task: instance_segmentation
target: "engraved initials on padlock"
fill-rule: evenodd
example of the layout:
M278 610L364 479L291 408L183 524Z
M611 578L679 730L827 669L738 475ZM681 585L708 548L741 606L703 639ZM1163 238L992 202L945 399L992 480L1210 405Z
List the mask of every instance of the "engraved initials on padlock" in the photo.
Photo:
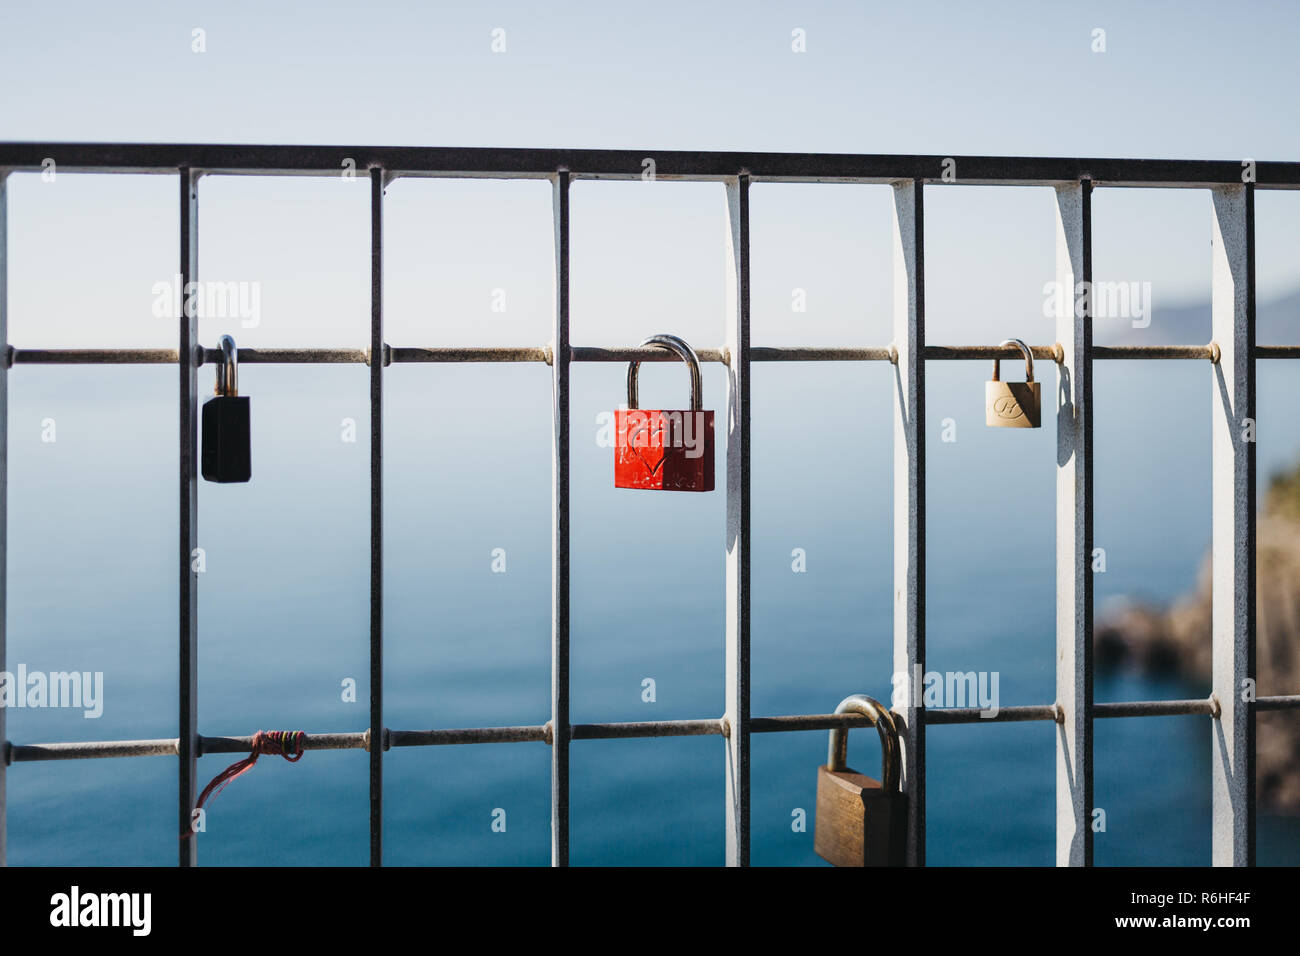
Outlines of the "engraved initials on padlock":
M882 752L882 781L876 781L847 767L847 728L837 728L831 731L828 765L819 768L818 775L814 846L815 852L833 865L851 867L904 865L906 849L907 797L900 791L901 765L900 743L893 715L879 702L865 695L852 695L841 702L834 712L838 714L852 712L864 714L875 725L880 736Z
M1020 339L1007 339L999 345L1016 345L1024 355L1026 366L1026 380L1022 382L1004 382L1000 380L1000 359L994 359L992 380L986 383L986 424L990 427L1023 428L1039 428L1041 423L1041 402L1040 383L1033 380L1032 354L1028 346Z

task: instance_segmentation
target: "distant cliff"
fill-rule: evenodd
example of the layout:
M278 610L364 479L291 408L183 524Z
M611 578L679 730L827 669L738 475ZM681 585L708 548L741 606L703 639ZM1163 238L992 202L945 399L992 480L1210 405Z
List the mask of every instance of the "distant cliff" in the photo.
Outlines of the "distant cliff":
M1098 345L1154 345L1171 344L1192 345L1208 343L1211 339L1211 307L1208 301L1169 304L1161 300L1158 290L1150 307L1149 326L1134 328L1130 319L1099 318L1094 321L1094 342ZM1258 344L1294 344L1300 341L1300 288L1284 295L1258 301L1256 308L1256 340Z
M1273 477L1257 522L1257 695L1300 694L1300 471L1300 467ZM1102 669L1134 666L1149 672L1179 675L1208 684L1212 670L1210 579L1208 557L1195 590L1165 609L1133 604L1101 620L1095 630L1095 664ZM1257 714L1257 792L1260 806L1280 812L1300 815L1300 712L1264 712Z

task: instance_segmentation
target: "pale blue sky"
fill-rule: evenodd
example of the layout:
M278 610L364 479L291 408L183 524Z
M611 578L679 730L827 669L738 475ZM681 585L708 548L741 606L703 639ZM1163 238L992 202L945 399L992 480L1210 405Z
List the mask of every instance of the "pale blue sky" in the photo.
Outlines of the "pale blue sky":
M669 148L1300 159L1293 104L1298 10L1271 4L1088 4L930 4L903 9L872 4L670 4L570 4L557 11L532 4L338 4L174 3L13 5L0 32L0 136L6 139L338 143ZM141 291L174 272L175 192L167 179L57 181L15 176L12 185L11 339L17 344L168 344L175 331L141 309ZM393 342L541 342L549 325L549 198L544 184L406 182L389 190L389 328ZM203 277L261 281L265 323L240 338L249 345L365 342L367 299L364 273L366 196L338 182L240 179L203 183ZM612 343L641 338L656 320L709 345L721 340L721 202L717 186L583 184L574 196L574 340ZM764 187L754 197L756 340L882 343L888 336L889 197L879 187ZM1052 205L1048 190L935 189L928 204L930 339L957 342L1014 334L1040 338L1042 283L1052 277ZM1209 204L1202 193L1147 190L1098 193L1096 278L1152 281L1154 307L1208 293ZM1269 193L1259 200L1259 292L1266 300L1300 284L1300 196ZM495 288L507 290L507 313L488 310ZM806 289L808 312L789 309L794 288ZM492 53L493 29L505 30L505 53ZM794 29L806 32L806 53L791 50ZM191 50L194 28L205 30L205 53ZM1105 29L1106 52L1092 52L1097 27ZM59 289L60 316L50 314L51 289ZM72 261L84 282L63 282Z
M265 142L669 148L1289 159L1300 158L1294 106L1298 9L1272 4L930 4L905 8L867 4L568 4L557 10L533 4L343 4L175 3L12 5L0 35L0 139ZM16 344L169 344L175 331L141 309L142 290L175 271L175 190L165 178L44 182L18 175L11 182L11 338ZM544 184L406 182L389 190L388 325L394 342L541 342L549 335L549 198ZM365 195L335 181L205 180L202 276L261 281L265 322L239 339L248 344L361 344L366 340ZM721 340L721 202L717 186L580 184L574 197L574 341L638 341L659 318L706 345ZM879 187L762 187L754 196L756 341L878 342L888 339L889 200ZM932 189L928 209L930 338L933 342L1040 336L1042 283L1052 277L1052 204L1048 190ZM1154 309L1208 293L1209 203L1202 193L1128 190L1097 194L1096 278L1152 281ZM1259 284L1264 300L1300 285L1300 196L1269 192L1259 199ZM507 313L488 310L495 288L507 290ZM806 289L808 312L789 309L794 288ZM493 29L505 30L505 53L492 53ZM806 53L792 52L794 29L806 31ZM205 53L191 51L194 28L205 30ZM1092 52L1097 27L1106 30L1106 52ZM72 261L83 282L65 282Z
M829 151L1182 156L1200 158L1295 155L1297 142L1290 96L1294 86L1298 9L1279 3L862 3L668 3L650 4L573 2L554 8L532 3L283 3L119 3L9 4L0 38L0 107L4 136L18 138L717 148ZM792 54L790 34L796 26L807 31L807 54ZM190 52L190 30L207 30L207 53ZM506 29L507 53L490 52L490 31ZM1090 33L1104 27L1108 51L1093 54Z

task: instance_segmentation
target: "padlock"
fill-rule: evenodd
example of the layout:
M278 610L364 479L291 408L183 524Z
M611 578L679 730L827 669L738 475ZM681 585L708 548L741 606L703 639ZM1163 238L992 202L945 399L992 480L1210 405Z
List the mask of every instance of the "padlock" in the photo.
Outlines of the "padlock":
M847 768L847 728L839 727L831 730L828 764L819 768L818 775L814 843L815 853L837 867L904 866L907 817L907 797L900 790L901 766L900 744L893 715L877 701L865 695L852 695L841 702L834 713L861 713L868 717L879 733L882 751L882 780L878 781Z
M217 369L216 384L216 397L209 399L202 407L201 473L205 480L222 483L249 482L251 475L250 405L248 396L238 396L237 351L233 338L226 334L220 341L222 360Z
M1040 383L1033 380L1033 362L1031 350L1021 339L1007 339L999 345L1016 345L1024 355L1026 366L1026 380L1022 382L1004 382L1000 380L1000 359L994 359L992 380L986 383L986 423L988 427L1039 428L1041 423L1041 404Z
M705 492L714 490L714 412L702 410L701 374L697 355L685 341L673 335L654 335L640 344L659 346L673 351L687 363L691 378L691 408L686 410L641 410L638 406L638 381L639 361L631 362L627 374L628 408L616 410L616 440L614 470L614 487L631 489Z

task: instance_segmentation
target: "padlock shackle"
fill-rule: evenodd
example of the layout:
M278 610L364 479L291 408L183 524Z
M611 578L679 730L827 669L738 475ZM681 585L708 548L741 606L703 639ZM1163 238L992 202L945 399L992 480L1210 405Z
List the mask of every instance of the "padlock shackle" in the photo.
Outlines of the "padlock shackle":
M845 698L835 709L834 714L857 713L865 715L880 735L882 754L882 789L887 793L899 793L901 778L901 756L897 728L892 713L875 699L863 694L856 694ZM828 768L832 771L844 771L847 766L847 727L836 727L831 730L828 757Z
M1000 346L1016 345L1024 355L1026 367L1026 382L1033 382L1033 359L1031 349L1022 339L1008 339L1001 342ZM995 357L994 361L992 381L1000 381L1000 359Z
M648 337L641 343L642 347L652 345L671 350L689 366L691 379L691 410L702 410L702 383L698 357L689 344L679 337L668 334L661 334ZM638 381L640 360L633 360L629 365L627 376L627 408L638 409Z
M238 396L237 348L234 339L229 335L223 335L220 340L219 347L223 357L217 368L215 394L219 396Z

